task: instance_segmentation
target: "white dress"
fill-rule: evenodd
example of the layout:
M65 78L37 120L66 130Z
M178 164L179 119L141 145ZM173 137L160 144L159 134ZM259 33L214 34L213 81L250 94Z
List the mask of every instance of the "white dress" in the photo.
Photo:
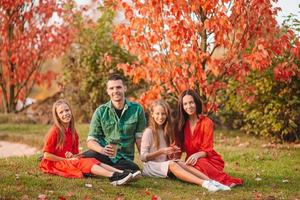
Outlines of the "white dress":
M148 153L151 153L158 150L154 146L152 130L150 128L146 128L142 136L141 149L140 159L142 160L143 164L143 175L147 176L154 177L166 178L168 173L169 167L169 161L166 155L161 155L155 158L155 160L147 161L146 162L146 157ZM159 148L163 148L167 147L166 142L163 136L163 131L161 130L159 131L158 131L160 142Z

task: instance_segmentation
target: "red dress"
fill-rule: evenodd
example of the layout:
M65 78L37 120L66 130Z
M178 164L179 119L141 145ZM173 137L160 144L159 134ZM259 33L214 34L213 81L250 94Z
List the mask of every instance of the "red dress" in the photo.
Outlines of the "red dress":
M192 136L189 121L186 122L184 129L184 147L187 155L186 160L193 154L198 152L203 151L207 153L207 157L199 158L197 162L194 167L206 175L211 179L215 180L221 183L229 186L233 183L237 185L243 184L243 180L239 178L234 178L228 175L224 171L224 162L221 157L213 148L213 122L209 118L204 116L200 116L200 118L195 127L193 135Z
M42 171L46 173L50 173L70 178L79 178L83 177L83 174L87 173L91 173L92 166L96 164L100 164L100 162L93 158L81 158L74 160L52 161L43 158L39 166ZM47 152L55 155L61 157L65 158L65 153L68 151L74 154L79 154L78 143L78 135L79 134L75 133L75 138L74 143L72 139L71 129L66 130L64 133L64 144L62 149L56 149L55 147L57 142L59 130L55 125L50 130L45 142L43 149L43 152Z

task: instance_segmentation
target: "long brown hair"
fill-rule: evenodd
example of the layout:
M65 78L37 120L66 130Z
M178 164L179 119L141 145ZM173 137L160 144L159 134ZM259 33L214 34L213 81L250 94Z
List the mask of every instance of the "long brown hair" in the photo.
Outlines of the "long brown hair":
M150 114L149 127L151 128L153 136L154 145L158 150L160 145L160 144L158 132L159 126L155 121L152 115L156 106L162 106L164 109L166 113L167 117L165 122L163 125L163 132L164 138L168 147L169 146L174 142L174 133L172 127L171 112L168 103L162 100L157 100L153 102L150 107Z
M188 95L192 96L194 101L196 105L196 112L197 116L201 114L202 112L202 102L200 98L200 97L196 91L191 89L187 89L180 94L178 102L178 108L179 114L178 127L177 134L178 132L180 142L183 142L183 131L185 124L188 119L189 116L188 115L183 108L183 96L184 98L187 94Z
M52 108L52 112L54 123L54 124L59 130L58 138L57 140L56 149L61 149L63 148L64 140L65 140L64 133L65 129L61 121L58 116L57 111L57 107L63 104L66 104L69 108L71 112L71 120L69 124L69 128L71 129L72 139L74 144L75 139L75 135L76 135L74 118L72 110L70 104L64 99L59 99L54 103Z

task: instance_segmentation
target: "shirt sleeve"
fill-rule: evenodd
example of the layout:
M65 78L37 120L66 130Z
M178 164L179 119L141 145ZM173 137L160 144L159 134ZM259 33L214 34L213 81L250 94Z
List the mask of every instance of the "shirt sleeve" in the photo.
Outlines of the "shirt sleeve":
M141 138L142 136L142 134L146 126L146 119L145 114L143 109L139 104L138 113L138 121L137 128L135 134L135 138Z
M145 162L147 161L146 158L147 154L150 153L150 149L152 144L152 130L149 128L145 129L145 130L142 135L141 148L141 152L140 157L141 161Z
M45 139L44 147L43 148L43 152L47 152L50 153L55 154L55 152L57 141L57 133L58 135L57 130L58 132L57 128L53 127L49 130L49 131Z
M213 121L208 118L204 118L203 125L203 135L204 133L202 140L203 138L203 141L201 145L201 150L206 152L208 153L213 150L213 131L214 133L213 125Z
M88 138L87 136L87 141L91 140L95 140L96 141L100 144L100 140L103 136L103 133L101 123L100 111L98 108L94 113L92 117L89 129Z

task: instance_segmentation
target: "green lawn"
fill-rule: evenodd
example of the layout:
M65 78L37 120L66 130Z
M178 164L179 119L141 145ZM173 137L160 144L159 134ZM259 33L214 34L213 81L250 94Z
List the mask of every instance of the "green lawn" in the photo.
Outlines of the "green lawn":
M225 170L230 174L234 176L243 178L245 182L244 186L235 188L231 191L227 192L218 192L211 195L203 188L176 180L147 178L143 178L126 186L116 187L111 186L106 178L68 179L56 176L44 174L38 170L38 155L27 157L15 157L0 159L0 200L7 199L38 199L44 195L49 199L99 199L103 200L108 199L150 199L155 195L164 200L183 199L255 199L300 199L300 149L296 149L291 145L280 145L270 148L263 148L262 145L269 142L235 132L229 132L224 130L220 130L215 132L215 148L222 155L226 165ZM41 149L44 137L50 126L43 125L23 124L0 124L0 140L15 141L22 142ZM86 148L85 143L88 125L82 124L77 127L80 137L80 141L81 147ZM92 184L91 188L86 186L86 184ZM141 165L140 161L136 160L137 164Z

